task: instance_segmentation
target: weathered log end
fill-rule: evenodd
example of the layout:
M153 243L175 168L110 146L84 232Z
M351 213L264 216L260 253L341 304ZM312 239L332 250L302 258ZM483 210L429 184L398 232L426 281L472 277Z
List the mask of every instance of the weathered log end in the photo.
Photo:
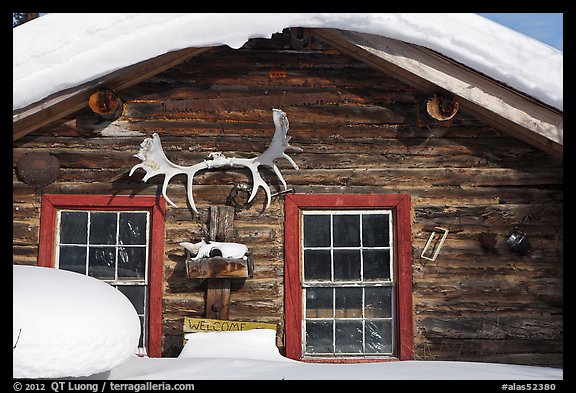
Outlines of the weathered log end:
M114 120L118 118L122 115L124 105L120 97L112 90L103 88L100 89L89 97L89 107L95 114L107 120Z

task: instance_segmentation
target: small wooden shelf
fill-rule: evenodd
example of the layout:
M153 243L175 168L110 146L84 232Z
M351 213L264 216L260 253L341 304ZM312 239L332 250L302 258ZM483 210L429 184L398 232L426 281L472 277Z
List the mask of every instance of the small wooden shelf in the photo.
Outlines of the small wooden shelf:
M245 278L249 277L249 259L237 259L218 257L213 257L211 258L203 258L195 260L190 258L186 259L187 277L192 279L213 278Z

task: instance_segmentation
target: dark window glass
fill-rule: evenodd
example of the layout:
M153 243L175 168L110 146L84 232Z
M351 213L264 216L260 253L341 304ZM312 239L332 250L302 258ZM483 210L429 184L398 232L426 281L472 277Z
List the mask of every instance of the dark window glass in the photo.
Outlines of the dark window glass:
M371 288L365 288L365 318L388 318L392 317L392 287L373 287Z
M304 225L304 247L330 247L331 243L330 236L330 215L303 215Z
M71 271L83 274L85 274L86 260L87 247L75 246L60 246L59 253L59 259L58 263L59 269Z
M141 285L120 285L116 287L130 300L138 314L144 314L144 309L145 293L146 287Z
M356 247L360 246L360 230L359 223L360 215L333 215L333 222L334 240L333 247Z
M147 218L145 213L120 213L119 224L119 244L124 245L146 245L146 226Z
M333 325L332 321L314 321L306 320L306 353L333 353L332 333L333 329L332 325Z
M334 280L337 281L360 280L360 250L333 250L334 270Z
M87 232L88 212L61 212L60 219L60 244L87 244Z
M363 336L362 325L362 321L356 321L336 320L335 343L335 353L362 353L362 340Z
M331 280L331 267L330 250L304 250L304 276L305 280Z
M390 280L390 252L387 248L386 250L363 250L363 276L364 280Z
M116 213L91 213L90 222L90 244L105 245L112 245L116 244Z
M362 216L362 239L364 247L386 247L390 246L389 241L389 215L385 214L370 214Z
M306 318L329 318L333 317L333 288L306 288Z
M365 349L366 353L392 353L392 320L372 320L370 321L366 321L365 328Z
M111 280L115 279L115 247L91 247L89 250L89 261L88 274L93 277L100 279L106 279Z
M139 348L143 348L144 346L144 337L146 330L144 316L139 316L140 322L140 326L141 332L139 340L139 345L138 343Z
M346 287L344 288L335 288L335 302L336 300L335 315L336 318L362 318L362 288L354 288Z
M146 248L142 247L119 247L118 252L118 279L139 279L144 278L145 274L146 256Z

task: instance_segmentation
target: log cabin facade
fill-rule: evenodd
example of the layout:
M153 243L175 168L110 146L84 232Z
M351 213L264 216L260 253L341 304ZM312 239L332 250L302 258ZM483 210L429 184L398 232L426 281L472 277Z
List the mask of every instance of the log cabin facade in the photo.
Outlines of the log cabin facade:
M563 178L562 143L538 131L547 124L561 125L562 113L416 45L335 30L291 28L266 39L251 39L237 51L226 46L180 50L120 71L43 103L38 110L15 114L13 153L13 263L65 268L112 280L135 304L143 323L142 349L149 356L175 357L182 348L184 318L208 318L222 311L207 307L211 280L188 277L185 251L178 243L209 237L215 222L211 212L219 205L234 208L225 230L227 240L247 245L255 263L252 277L230 278L224 320L274 323L277 327L277 347L288 357L310 361L448 360L563 366ZM251 203L246 202L253 179L245 168L206 170L195 175L193 192L198 214L187 205L185 176L173 177L166 192L178 207L169 206L162 194L163 175L143 182L143 170L128 176L143 140L157 132L167 157L182 167L198 163L214 152L224 152L228 157L251 157L264 151L273 137L272 108L284 110L290 122L291 145L302 150L287 152L300 169L281 159L277 163L290 191L285 193L273 170L261 170L274 195L268 208L263 190ZM456 81L411 69L410 63L395 63L394 50L412 50L408 57L425 68L471 80L491 97L497 94L505 104L495 109L488 98L467 96ZM511 250L508 242L517 226L526 235L532 248L526 256ZM447 234L435 258L424 258L428 239L443 232ZM121 111L98 104L111 91L121 100ZM89 247L99 233L107 247ZM531 122L503 106L528 112ZM365 51L361 38L381 46ZM85 260L88 253L94 266L69 260ZM431 101L444 116L434 116ZM115 113L108 118L96 108Z

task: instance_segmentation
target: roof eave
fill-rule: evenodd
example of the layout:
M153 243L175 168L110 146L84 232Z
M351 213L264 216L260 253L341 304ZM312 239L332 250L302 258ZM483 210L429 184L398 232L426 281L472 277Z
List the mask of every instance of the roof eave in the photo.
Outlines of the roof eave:
M556 156L563 157L563 113L471 69L424 47L381 36L334 29L313 29L312 33L319 39L376 69L381 70L423 92L433 94L440 90L449 92L459 97L459 102L462 109L471 112L502 131Z
M433 94L440 90L447 91L459 97L459 102L462 109L474 114L500 130L554 155L563 157L563 113L510 88L467 67L424 47L381 36L334 29L309 29L314 36L330 45L378 70L382 71L423 92ZM117 71L93 81L53 95L39 102L13 112L13 141L54 121L58 120L87 106L89 96L101 87L119 91L134 85L211 48L203 47L185 49L168 53Z
M119 91L135 85L182 62L211 49L211 47L203 47L201 48L188 48L181 50L167 53L122 69L92 81L54 94L38 102L31 104L24 108L13 111L13 141L18 139L42 127L67 116L87 106L90 95L97 91L101 86L112 90Z

